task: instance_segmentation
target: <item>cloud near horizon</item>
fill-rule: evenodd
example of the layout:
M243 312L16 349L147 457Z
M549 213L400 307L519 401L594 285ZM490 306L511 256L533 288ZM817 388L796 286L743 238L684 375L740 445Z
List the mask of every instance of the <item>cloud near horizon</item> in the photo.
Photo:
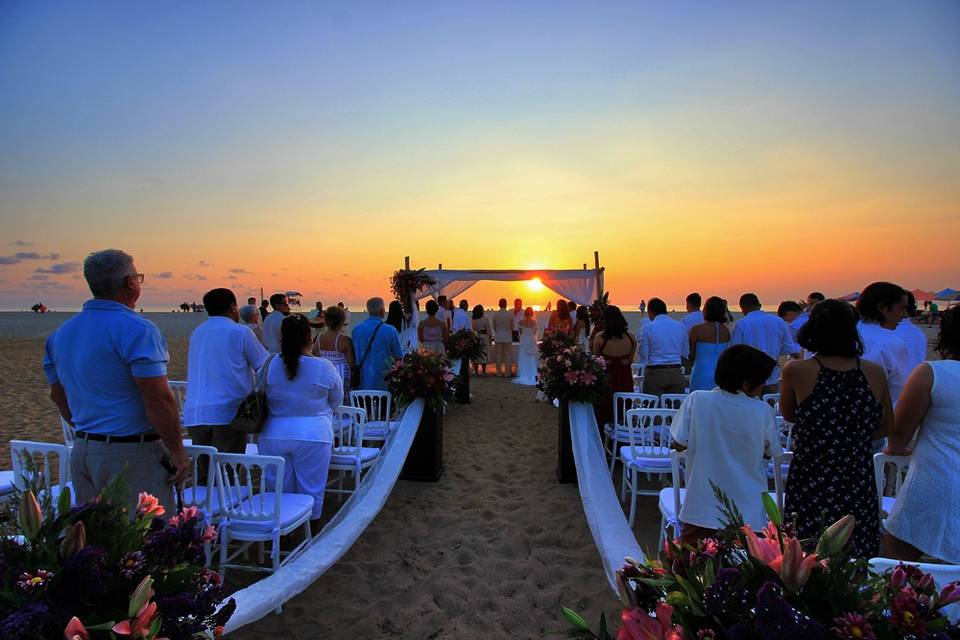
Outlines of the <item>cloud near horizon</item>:
M34 243L32 242L21 240L15 240L10 244L17 247L26 247L33 246Z
M79 271L81 267L80 262L67 262L65 263L61 263L55 264L48 268L39 267L35 271L36 273L47 274L64 274L75 273Z
M174 277L172 272L169 271L159 272L160 273L150 274L154 277L160 279L170 279Z
M250 274L253 272L250 272L243 268L231 268L228 272L235 274Z

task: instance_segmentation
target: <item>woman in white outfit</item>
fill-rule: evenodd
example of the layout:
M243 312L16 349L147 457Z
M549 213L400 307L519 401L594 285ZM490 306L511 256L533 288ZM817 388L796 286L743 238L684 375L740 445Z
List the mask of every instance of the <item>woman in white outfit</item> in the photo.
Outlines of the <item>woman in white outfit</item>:
M937 349L944 360L921 363L909 376L895 411L895 425L884 452L893 455L909 455L908 446L913 435L917 435L907 475L890 515L886 520L882 551L884 557L916 562L924 554L952 564L960 564L960 484L956 481L960 471L960 306L943 313Z
M520 335L518 355L517 376L512 382L516 384L530 386L537 385L538 356L537 333L538 329L534 312L531 307L527 307L524 312L524 317L519 323L519 331Z
M313 496L314 504L311 519L316 520L321 516L333 441L332 420L333 412L343 401L342 380L330 360L312 356L311 328L305 316L293 313L281 322L281 355L270 362L266 376L268 415L258 441L260 454L279 456L285 459L282 491ZM268 488L272 490L278 485L277 479L268 475L266 479Z

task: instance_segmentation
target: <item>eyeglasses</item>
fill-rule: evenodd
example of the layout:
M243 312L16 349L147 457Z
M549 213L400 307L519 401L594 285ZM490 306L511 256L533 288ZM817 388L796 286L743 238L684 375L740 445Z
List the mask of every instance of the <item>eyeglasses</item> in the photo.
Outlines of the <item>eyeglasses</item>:
M138 284L143 284L144 280L144 274L140 273L136 273L129 276L134 278L137 280Z

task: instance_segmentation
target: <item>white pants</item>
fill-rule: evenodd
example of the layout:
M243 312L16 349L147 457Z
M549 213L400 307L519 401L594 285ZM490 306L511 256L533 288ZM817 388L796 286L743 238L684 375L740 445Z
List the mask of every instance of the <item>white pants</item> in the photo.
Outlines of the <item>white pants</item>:
M285 461L282 489L286 493L296 493L312 496L314 501L311 519L321 518L322 509L332 451L332 443L311 441L262 438L258 442L259 452L263 455L270 455L283 457ZM276 480L272 473L268 473L266 479L268 490L275 490Z

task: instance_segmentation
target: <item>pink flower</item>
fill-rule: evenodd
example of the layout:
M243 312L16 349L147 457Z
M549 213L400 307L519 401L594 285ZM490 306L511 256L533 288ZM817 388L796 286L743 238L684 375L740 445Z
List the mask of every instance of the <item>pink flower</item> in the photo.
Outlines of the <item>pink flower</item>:
M138 497L137 514L148 517L157 516L162 516L165 512L165 508L161 505L156 497L146 492L140 492Z
M581 373L581 378L585 385L592 385L597 380L597 376L592 373L585 371Z
M651 617L647 612L639 608L627 608L622 611L621 616L622 626L617 630L616 640L684 640L683 627L672 625L672 617L673 607L663 602L659 602L656 608L655 617Z
M876 636L873 631L872 627L864 616L856 613L847 613L833 621L836 626L831 629L835 636L844 640L876 640Z
M960 583L956 582L951 582L944 587L941 591L938 600L938 608L960 601Z
M769 536L760 540L747 524L741 529L745 535L750 556L769 567L778 574L784 585L792 591L798 591L808 580L812 571L813 567L817 565L817 554L804 554L797 538L787 538L783 550L781 551L774 525L770 524L764 531Z
M907 579L907 573L902 564L896 567L891 573L890 578L890 586L895 590L899 590L905 583Z
M199 509L195 506L192 505L181 510L181 512L176 516L170 518L169 523L172 527L177 527L188 522L193 519L199 517L200 513Z
M130 636L133 638L149 638L150 628L157 611L157 604L153 602L148 602L139 610L134 618L116 623L111 629L116 635Z
M22 591L29 592L40 591L46 587L50 580L54 577L54 573L42 569L38 569L35 574L23 573L17 578L17 585Z
M578 377L577 372L571 371L567 371L565 374L565 378L568 384L573 385L577 383Z
M65 628L64 633L65 640L90 640L90 637L89 633L81 621L75 616L70 620Z
M201 536L202 542L214 542L217 537L217 532L216 528L212 525L208 525L204 530Z
M919 612L919 601L916 592L909 586L905 586L894 599L891 607L892 611L890 621L894 626L905 633L920 636L925 633L925 623Z
M709 557L714 557L717 555L719 548L718 543L715 539L711 538L706 538L702 540L702 547L701 553Z

